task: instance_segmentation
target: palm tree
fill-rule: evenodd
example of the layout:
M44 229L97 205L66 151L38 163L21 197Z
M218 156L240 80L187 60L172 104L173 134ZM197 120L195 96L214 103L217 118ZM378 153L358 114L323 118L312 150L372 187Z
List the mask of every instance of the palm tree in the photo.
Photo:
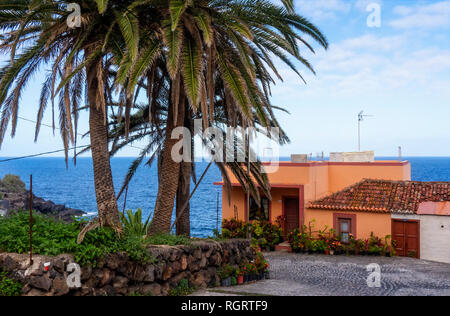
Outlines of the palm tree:
M204 128L214 124L215 99L221 94L223 101L222 106L228 118L229 126L253 126L257 119L264 128L270 127L270 122L274 122L270 97L270 90L276 79L282 79L272 59L277 58L287 65L301 77L295 61L314 72L312 66L300 53L300 44L313 52L315 51L303 36L307 35L324 48L328 47L327 41L320 31L306 19L294 12L291 0L283 1L284 6L279 6L263 0L168 0L164 1L144 1L141 8L149 9L159 20L152 23L141 24L146 36L145 41L139 42L139 61L133 64L125 59L118 72L125 75L118 81L125 86L130 95L143 79L149 92L160 83L156 79L154 63L159 63L162 55L170 78L168 86L168 115L164 135L171 135L173 128L182 126L186 111L182 103L187 100L194 112L201 112ZM149 233L169 232L175 196L177 192L180 166L171 159L170 154L176 141L166 136L162 145L161 164L161 176L154 216ZM217 81L223 82L223 89L219 91L215 90ZM138 4L134 9L141 10Z
M129 32L137 34L136 24L132 22L134 18L133 13L125 7L136 1L112 1L102 0L91 1L87 0L68 1L48 0L43 1L31 0L3 0L0 6L0 29L3 33L0 38L0 51L10 54L10 60L0 70L0 103L1 109L0 132L0 145L3 140L10 121L12 119L12 137L15 134L21 95L32 76L42 68L47 69L48 73L43 83L37 113L35 141L38 137L40 125L49 100L51 100L53 123L55 128L55 99L58 99L57 105L59 112L59 127L65 150L67 164L69 146L76 143L79 110L83 105L83 90L86 95L85 101L89 110L89 122L95 186L98 211L98 221L94 222L88 229L98 226L109 226L120 232L121 228L114 189L110 164L108 145L108 128L107 124L108 110L106 105L112 103L113 94L106 84L107 76L105 69L115 61L123 57L113 55L124 52L126 45L130 45ZM70 28L66 22L69 14L66 10L68 2L78 4L81 8L81 27Z

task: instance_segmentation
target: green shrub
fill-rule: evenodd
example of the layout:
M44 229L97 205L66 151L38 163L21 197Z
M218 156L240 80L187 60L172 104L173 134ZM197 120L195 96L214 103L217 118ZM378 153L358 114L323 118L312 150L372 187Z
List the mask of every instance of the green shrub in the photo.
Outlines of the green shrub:
M224 239L245 238L246 238L246 234L247 224L244 222L240 220L232 219L230 220L224 219L222 223L222 236L220 236Z
M76 241L81 228L85 221L81 220L76 220L70 224L52 219L43 215L33 214L33 251L37 254L53 256L66 253L74 255L76 262L83 266L87 265L95 267L101 259L108 254L123 251L128 253L129 257L137 262L147 263L153 260L146 249L144 243L140 240L132 236L124 234L120 239L113 230L106 228L100 228L87 233L82 244L77 244ZM0 218L0 251L19 253L27 253L29 249L29 218L27 212L18 212L7 218Z
M184 279L180 281L179 285L175 288L170 290L169 293L170 296L186 296L195 292L195 287L189 287L189 283L188 280Z
M188 237L184 236L178 236L170 234L158 234L150 236L149 236L144 240L145 244L154 245L167 245L171 246L184 245L190 245L191 241Z
M6 174L1 182L8 192L21 193L25 192L25 183L21 180L19 176L14 175L10 174Z
M121 213L120 216L123 226L125 234L141 237L141 238L146 236L150 225L150 215L147 219L145 223L142 222L142 211L139 207L135 214L130 210L126 210L126 215Z
M0 272L0 296L20 296L22 292L22 286L20 283L9 278L6 272Z

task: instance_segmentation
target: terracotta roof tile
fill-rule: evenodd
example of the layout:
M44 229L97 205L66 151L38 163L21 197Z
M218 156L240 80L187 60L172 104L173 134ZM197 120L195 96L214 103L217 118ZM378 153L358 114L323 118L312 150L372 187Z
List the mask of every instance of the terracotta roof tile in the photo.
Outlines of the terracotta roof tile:
M375 180L367 179L336 193L308 204L307 208L320 209L331 209L352 210L382 213L408 213L413 214L417 213L420 202L439 202L450 201L450 182L425 182L403 181Z

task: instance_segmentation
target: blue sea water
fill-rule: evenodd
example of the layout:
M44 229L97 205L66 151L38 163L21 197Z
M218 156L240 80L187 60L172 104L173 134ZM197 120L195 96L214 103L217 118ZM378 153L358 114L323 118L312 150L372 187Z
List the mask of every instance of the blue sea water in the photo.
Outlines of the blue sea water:
M80 209L92 215L96 213L96 207L92 165L90 158L79 158L75 167L71 162L67 169L63 158L31 158L0 163L0 177L9 174L18 174L28 187L30 174L33 174L33 190L36 195L59 204L64 204L68 207ZM192 235L196 237L206 237L212 235L212 231L221 220L221 188L212 184L221 180L220 170L213 165L209 170L192 199L191 204L191 221ZM141 207L145 216L151 215L154 207L158 188L156 166L150 167L141 166L129 186L126 208L135 210ZM450 181L450 157L404 157L411 162L412 170L412 179L419 181ZM120 189L128 168L134 158L113 158L111 162L116 192ZM208 165L207 162L196 162L197 179ZM123 195L119 202L119 208L123 209ZM395 159L387 157L379 157L378 160ZM219 201L219 212L217 212L217 201Z

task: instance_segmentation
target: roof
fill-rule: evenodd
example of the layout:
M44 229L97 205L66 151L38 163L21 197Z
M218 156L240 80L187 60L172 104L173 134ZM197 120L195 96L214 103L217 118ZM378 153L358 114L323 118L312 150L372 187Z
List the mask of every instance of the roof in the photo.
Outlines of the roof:
M427 182L377 180L366 179L358 183L334 194L310 203L307 207L314 209L335 209L353 211L361 211L379 213L393 213L416 214L421 203L426 202L443 202L450 201L450 182Z

